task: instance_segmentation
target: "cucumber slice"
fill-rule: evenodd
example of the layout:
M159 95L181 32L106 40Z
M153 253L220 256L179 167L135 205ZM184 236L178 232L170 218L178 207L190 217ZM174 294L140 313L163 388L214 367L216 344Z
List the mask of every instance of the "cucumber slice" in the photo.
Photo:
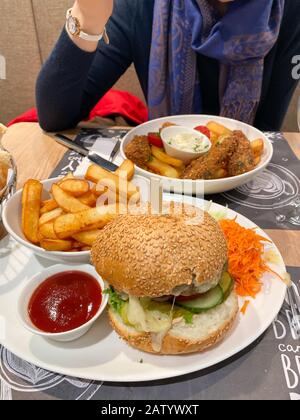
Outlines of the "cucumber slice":
M234 286L234 282L232 278L228 272L224 272L222 276L221 280L219 284L223 292L224 297L223 298L224 301L228 298L232 291Z
M193 313L197 314L211 309L217 306L223 302L224 295L222 289L218 284L218 286L197 298L189 301L177 302L176 301L176 305L180 306L188 310Z

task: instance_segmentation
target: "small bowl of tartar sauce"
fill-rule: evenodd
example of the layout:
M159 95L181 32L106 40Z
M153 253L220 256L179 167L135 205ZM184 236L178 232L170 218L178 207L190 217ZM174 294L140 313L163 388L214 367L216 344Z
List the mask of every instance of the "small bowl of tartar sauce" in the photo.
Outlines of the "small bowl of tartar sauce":
M172 126L166 128L161 131L161 138L164 144L165 149L166 153L172 157L177 158L181 160L185 163L189 163L193 160L210 151L212 144L209 138L200 132L196 130L187 127L179 126Z

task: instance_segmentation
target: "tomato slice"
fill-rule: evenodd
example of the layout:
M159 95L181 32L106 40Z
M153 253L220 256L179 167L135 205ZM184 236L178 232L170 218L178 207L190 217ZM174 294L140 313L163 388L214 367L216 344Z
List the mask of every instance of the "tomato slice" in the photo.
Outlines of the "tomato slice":
M165 147L164 146L159 133L149 133L148 136L148 140L151 145L161 148Z
M205 126L201 126L203 125L193 128L195 129L195 130L200 132L206 136L210 139L211 139L211 133L209 129Z

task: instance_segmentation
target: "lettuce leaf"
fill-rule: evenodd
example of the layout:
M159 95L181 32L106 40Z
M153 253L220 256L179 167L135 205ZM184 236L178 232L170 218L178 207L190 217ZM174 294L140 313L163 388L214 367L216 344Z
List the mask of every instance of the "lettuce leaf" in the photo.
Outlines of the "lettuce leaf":
M182 317L184 319L185 323L191 325L193 322L193 316L196 314L194 314L188 310L185 309L177 306L175 305L174 307L173 318L180 318Z
M185 323L190 325L193 324L193 318L194 314L189 311L186 310L182 315L184 320L185 320Z
M220 221L226 219L227 219L228 211L228 207L227 205L225 209L223 210L216 211L210 210L208 212L216 221Z
M122 309L124 305L126 302L123 300L121 298L117 292L111 287L104 291L104 293L109 295L109 303L110 305L116 313L117 312L121 317L122 313Z

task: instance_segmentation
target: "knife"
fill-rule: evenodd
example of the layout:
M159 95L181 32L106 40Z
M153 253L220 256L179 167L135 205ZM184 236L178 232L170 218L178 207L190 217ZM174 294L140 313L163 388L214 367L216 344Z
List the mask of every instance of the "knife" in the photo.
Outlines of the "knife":
M55 137L56 142L70 149L75 151L80 154L86 157L94 163L98 165L103 168L112 172L115 172L119 167L113 163L105 159L100 156L95 152L90 151L84 147L80 145L79 145L67 137L61 134L56 134Z

